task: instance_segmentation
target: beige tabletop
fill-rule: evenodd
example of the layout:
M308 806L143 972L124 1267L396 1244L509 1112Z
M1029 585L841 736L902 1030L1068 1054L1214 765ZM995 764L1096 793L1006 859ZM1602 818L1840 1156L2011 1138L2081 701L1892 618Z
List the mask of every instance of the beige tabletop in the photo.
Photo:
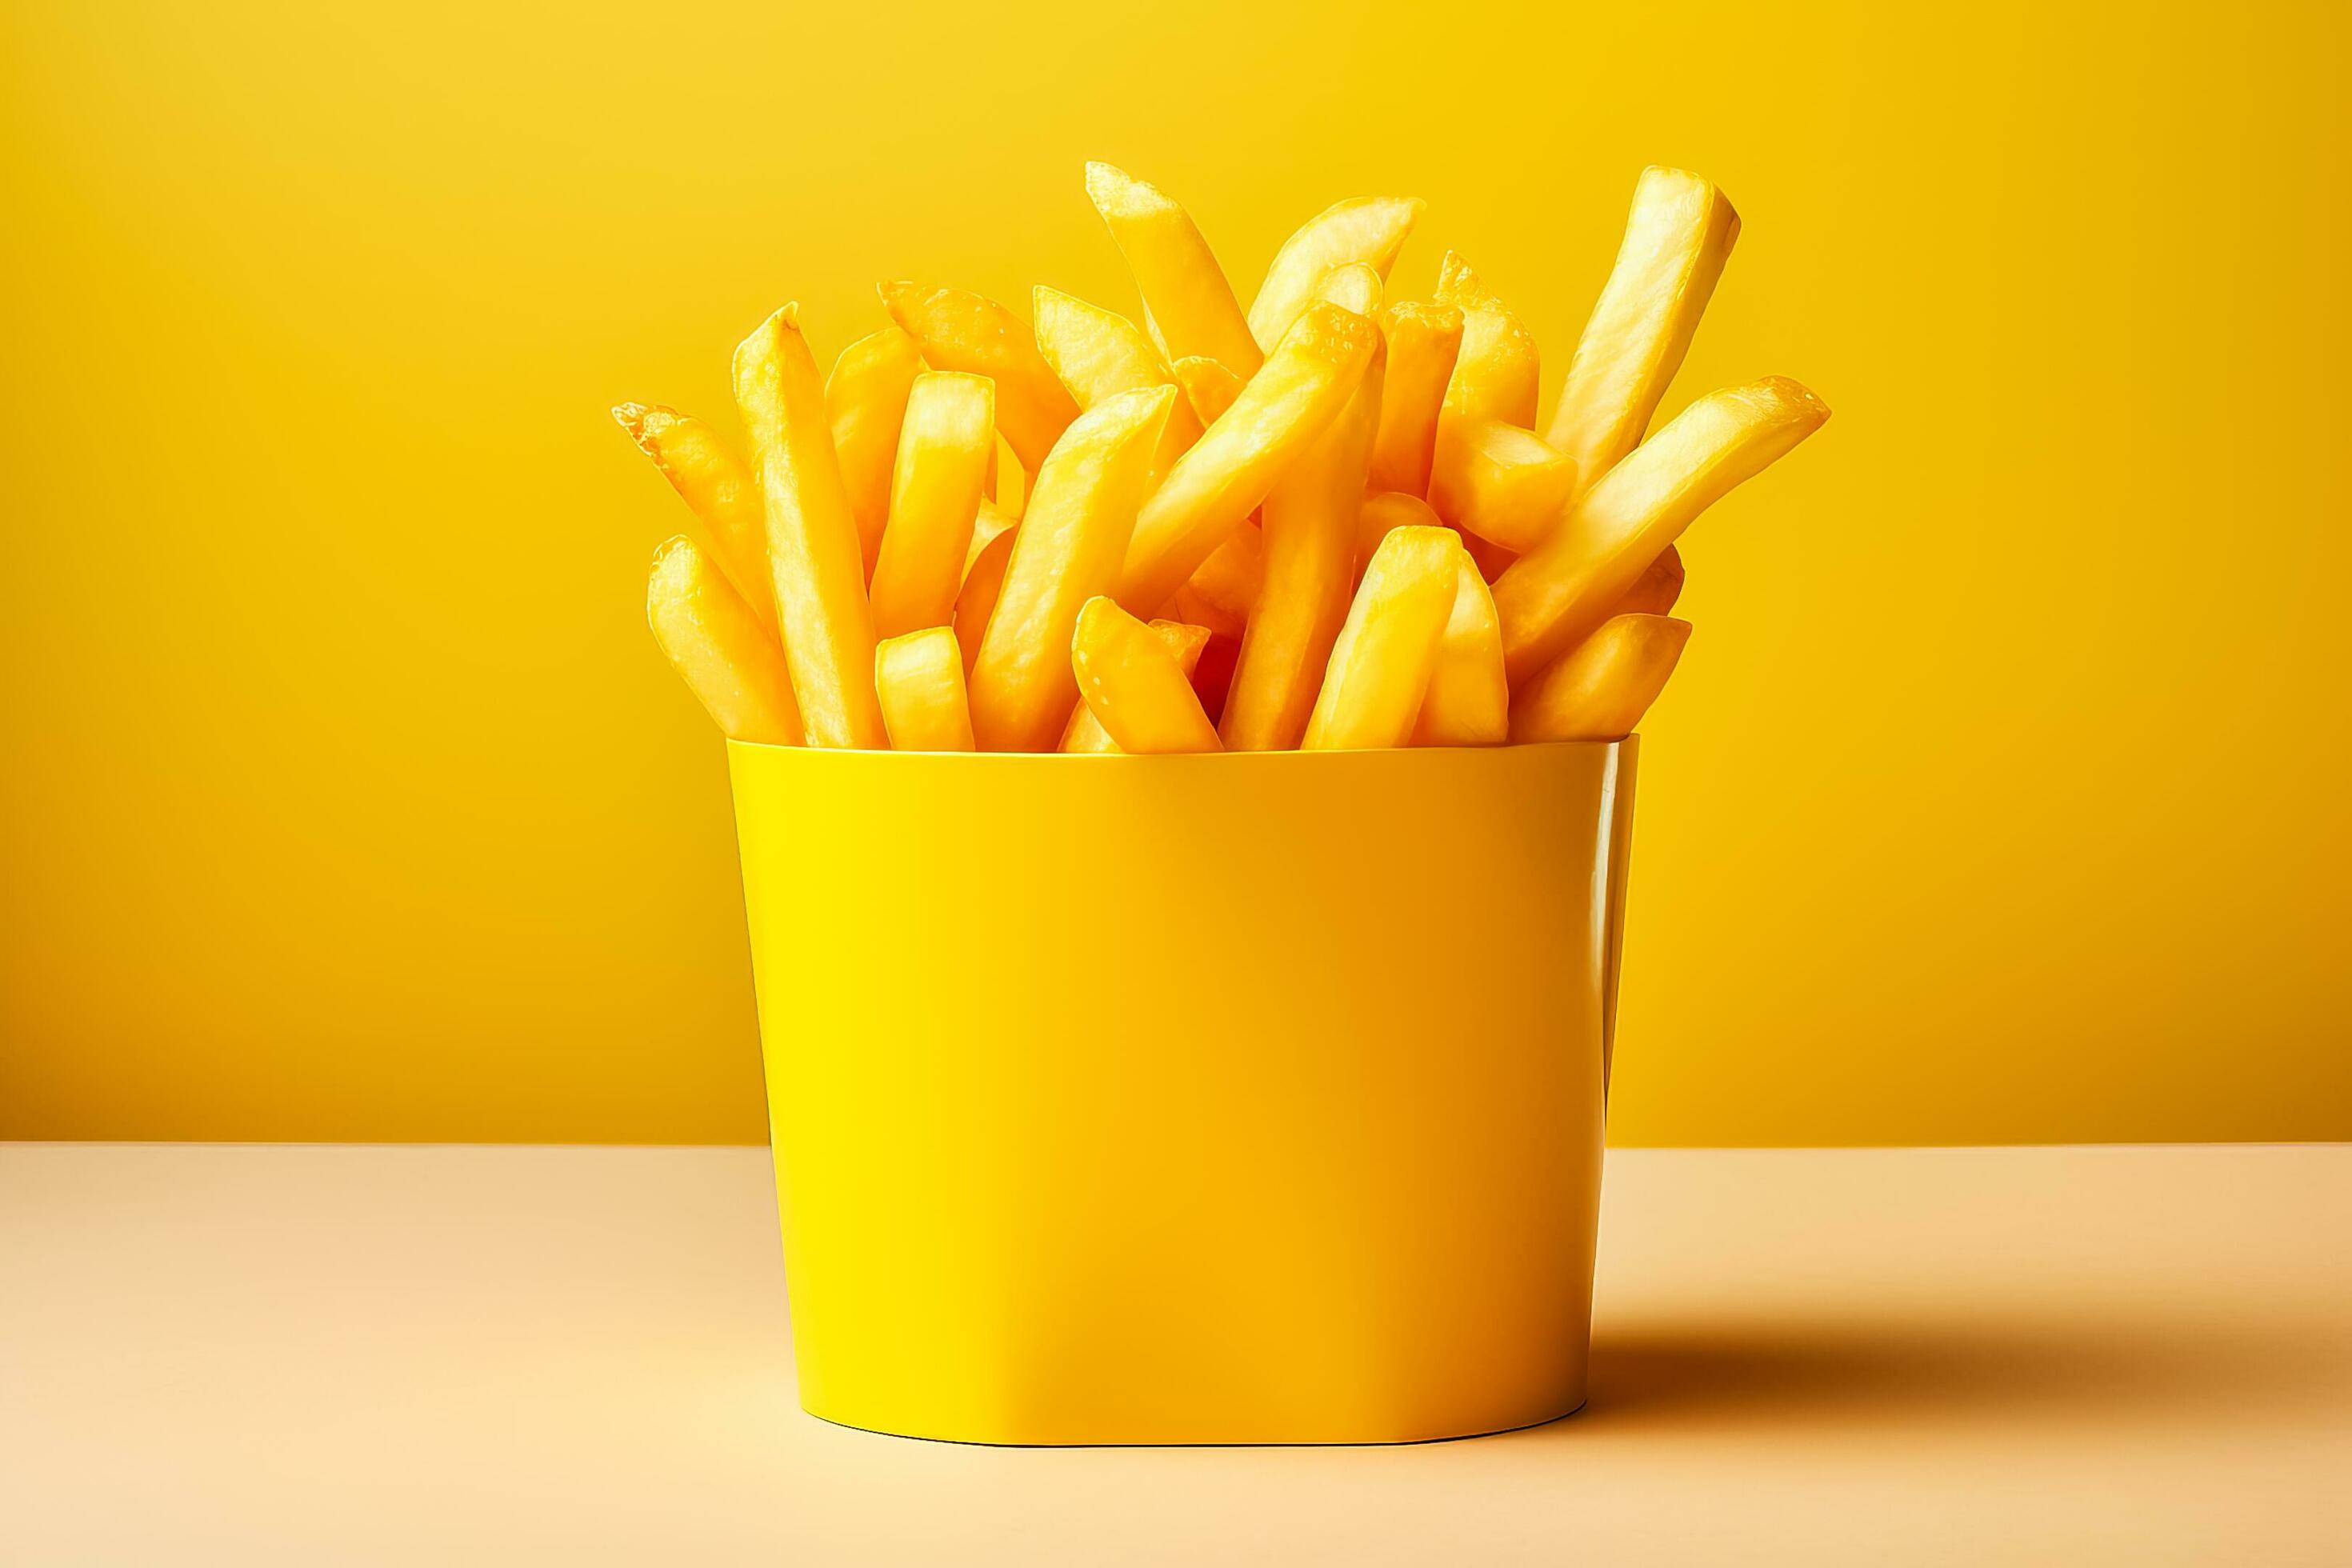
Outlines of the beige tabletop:
M736 1149L0 1145L0 1563L2347 1563L2352 1553L2352 1151L2340 1147L1614 1152L1608 1164L1591 1404L1573 1419L1516 1435L1401 1448L1002 1449L897 1439L827 1426L797 1410L765 1151Z

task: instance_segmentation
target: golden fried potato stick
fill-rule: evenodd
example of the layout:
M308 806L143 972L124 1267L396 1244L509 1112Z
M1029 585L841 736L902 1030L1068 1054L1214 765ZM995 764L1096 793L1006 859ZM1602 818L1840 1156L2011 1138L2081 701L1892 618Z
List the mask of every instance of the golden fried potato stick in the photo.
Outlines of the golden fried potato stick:
M1444 526L1439 515L1418 495L1394 491L1379 491L1364 497L1356 531L1355 573L1360 577L1384 537L1397 528L1410 526L1438 527Z
M1428 494L1433 508L1452 525L1514 552L1525 552L1538 543L1560 523L1573 486L1574 465L1527 429L1494 419L1463 416L1446 419L1440 424Z
M825 405L845 484L860 533L863 569L871 576L887 517L896 451L912 382L924 367L915 339L894 324L851 343L840 353L824 383Z
M1384 281L1424 205L1419 198L1374 197L1346 200L1333 205L1295 232L1277 253L1249 311L1248 325L1256 343L1270 354L1312 300L1326 274L1335 268L1358 261L1369 265Z
M1786 377L1768 377L1755 383L1712 393L1691 405L1615 467L1578 502L1566 522L1538 548L1520 557L1494 584L1508 668L1514 689L1597 627L1650 564L1708 505L1795 447L1827 419L1830 410L1811 391Z
M1576 463L1580 490L1588 489L1639 443L1685 356L1740 229L1738 216L1713 184L1684 171L1651 166L1641 174L1619 254L1574 353L1545 438Z
M1260 599L1265 577L1265 549L1263 529L1255 522L1244 521L1176 593L1171 606L1175 620L1204 626L1213 634L1240 639Z
M710 554L761 624L774 636L774 602L768 564L763 506L756 479L719 436L704 422L664 406L626 403L611 410L615 419L690 508L708 535Z
M1512 700L1508 738L1515 743L1567 741L1614 741L1631 734L1666 685L1693 629L1689 622L1657 615L1628 614L1612 616L1571 651L1539 672Z
M988 376L995 382L997 426L1032 480L1056 440L1080 411L1040 353L1031 329L996 300L957 288L931 288L903 281L879 285L882 301L893 319L915 339L929 367Z
M1489 587L1465 549L1458 564L1454 597L1411 742L1415 746L1482 746L1500 744L1508 737L1511 696L1505 672L1499 624Z
M875 682L892 748L902 752L969 752L974 749L963 668L958 644L950 627L935 626L884 640L877 647Z
M1462 310L1456 305L1402 301L1387 306L1380 317L1386 345L1386 367L1380 423L1370 477L1375 489L1426 496L1441 408L1465 330Z
M1349 612L1366 479L1380 422L1385 350L1377 341L1351 399L1338 418L1293 462L1266 496L1262 512L1265 544L1264 582L1248 620L1220 722L1220 734L1229 750L1286 750L1297 748L1313 711L1335 642ZM1357 272L1379 288L1368 267L1336 268L1329 278L1361 300L1361 278L1351 289L1345 275Z
M1334 647L1302 743L1302 749L1375 749L1402 746L1410 741L1436 663L1438 647L1450 620L1465 555L1457 535L1444 527L1406 526L1389 532L1373 554Z
M1435 298L1442 304L1454 304L1463 311L1464 331L1441 417L1486 417L1531 429L1536 422L1539 385L1539 360L1534 339L1456 252L1448 251L1442 264Z
M1612 609L1612 615L1643 614L1664 616L1672 611L1685 586L1685 572L1676 546L1669 545L1645 570Z
M1243 379L1220 363L1204 357L1188 357L1176 360L1171 368L1195 417L1204 428L1222 417L1238 397L1244 384Z
M842 476L816 364L796 323L797 307L789 303L751 332L736 349L732 369L735 393L761 484L773 588L792 682L810 745L821 747L880 749L887 743L872 679L875 639L863 575L858 531Z
M1047 363L1082 410L1118 394L1160 385L1179 384L1175 376L1148 339L1122 316L1040 285L1035 289L1033 310L1038 346ZM1196 441L1204 428L1186 399L1180 398L1170 413L1155 458L1155 470L1162 474Z
M1175 464L1139 515L1115 597L1133 614L1156 614L1248 514L1256 509L1283 470L1329 426L1352 396L1380 338L1370 320L1326 302L1312 302L1230 407Z
M1220 363L1242 379L1255 373L1263 356L1227 278L1194 223L1181 206L1155 187L1104 163L1088 163L1086 170L1087 192L1127 263L1145 306L1147 329L1167 361L1201 355Z
M971 699L975 736L984 751L1052 751L1078 697L1069 657L1071 633L1083 605L1113 585L1150 479L1153 451L1177 393L1171 386L1120 394L1080 416L1042 466L972 671Z
M1132 617L1106 596L1096 596L1084 605L1072 636L1068 663L1086 706L1119 751L1133 753L1195 752L1221 751L1220 741L1180 659L1159 632Z
M1019 520L984 501L979 510L956 603L952 623L961 649L967 681L976 662L988 622L1001 591L1013 550Z
M993 442L993 384L985 378L960 373L928 372L918 377L906 409L895 469L888 523L872 575L870 594L876 636L893 638L920 628L949 626L960 590Z
M1212 635L1207 627L1169 620L1150 621L1150 627L1168 646L1189 681ZM1066 753L1118 752L1122 750L1082 700L1065 729L1059 750Z
M1386 286L1381 273L1365 262L1348 262L1328 269L1317 285L1312 297L1377 321Z
M803 732L783 653L719 569L693 542L681 536L664 543L654 559L647 588L647 619L656 638L672 666L729 739L771 744L801 745Z

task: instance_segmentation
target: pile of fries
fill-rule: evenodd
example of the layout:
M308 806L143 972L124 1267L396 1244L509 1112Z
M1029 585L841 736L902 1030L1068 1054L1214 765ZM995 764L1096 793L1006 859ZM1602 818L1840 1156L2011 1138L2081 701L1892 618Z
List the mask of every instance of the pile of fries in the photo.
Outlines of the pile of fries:
M651 570L648 618L669 659L728 737L750 742L922 751L1150 752L1469 745L1621 738L1633 731L1671 676L1691 628L1670 615L1685 576L1675 542L1700 511L1817 429L1829 411L1805 386L1778 376L1708 394L1648 436L1740 227L1722 193L1696 174L1654 166L1640 177L1623 244L1539 435L1538 348L1515 316L1457 254L1444 256L1433 301L1384 300L1386 280L1423 204L1392 196L1341 201L1283 245L1246 312L1185 209L1150 184L1093 163L1086 187L1136 282L1144 324L1041 286L1029 323L979 294L899 281L879 290L892 324L847 347L823 378L789 303L742 341L732 367L749 463L705 423L665 407L625 404L614 414L699 519L701 536L664 544Z

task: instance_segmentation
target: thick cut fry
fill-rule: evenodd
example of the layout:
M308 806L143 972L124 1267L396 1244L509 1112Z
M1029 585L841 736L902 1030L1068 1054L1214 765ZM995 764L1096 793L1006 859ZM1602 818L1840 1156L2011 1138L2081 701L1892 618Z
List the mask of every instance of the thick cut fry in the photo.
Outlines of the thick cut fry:
M1691 405L1588 490L1562 526L1539 547L1517 560L1494 584L1509 672L1514 689L1593 630L1654 561L1708 505L1790 450L1822 425L1831 411L1811 391L1788 378L1771 377L1714 393Z
M891 746L896 750L919 752L969 752L974 749L962 662L953 633L944 626L936 626L884 640L877 648L876 686Z
M718 568L688 539L671 539L656 553L647 584L647 616L654 637L678 674L728 739L762 743L801 745L803 728L782 652Z
M839 354L824 384L825 405L844 481L859 531L864 571L871 575L887 521L896 452L912 382L924 367L914 339L894 324L852 343Z
M1202 357L1187 357L1176 361L1171 368L1195 417L1204 428L1224 416L1240 395L1244 381L1217 361Z
M1172 386L1120 394L1080 416L1042 466L972 673L971 700L976 738L984 750L1040 752L1052 750L1078 696L1068 654L1071 634L1082 606L1114 584L1149 480L1153 452L1176 393Z
M988 622L1001 591L1013 550L1019 521L992 505L983 502L977 518L952 620L968 680L976 663Z
M1539 363L1536 342L1509 310L1502 305L1459 255L1449 251L1443 261L1435 297L1439 302L1456 305L1464 314L1464 332L1440 418L1485 417L1531 429L1536 423L1539 386Z
M1031 329L997 301L970 291L950 288L928 288L904 281L880 285L881 300L894 320L915 339L925 363L935 370L963 372L991 377L995 383L997 426L1033 479L1055 443L1080 411L1040 353Z
M1447 419L1441 424L1429 489L1430 503L1450 524L1514 552L1531 549L1560 523L1573 485L1574 465L1528 430L1496 420L1465 416Z
M1630 735L1666 685L1692 631L1691 623L1657 615L1628 614L1612 616L1567 655L1547 667L1518 693L1510 708L1509 740L1518 743L1566 741L1612 741Z
M1167 646L1190 680L1212 636L1207 627L1169 620L1150 621L1150 627ZM1065 753L1118 752L1122 750L1083 700L1073 711L1058 749Z
M1388 354L1379 428L1370 478L1375 489L1426 496L1440 413L1464 336L1464 315L1459 306L1406 301L1387 306L1381 318Z
M1377 343L1352 398L1339 416L1291 466L1267 495L1262 514L1265 551L1264 577L1255 609L1249 618L1219 726L1229 750L1286 750L1297 747L1316 703L1335 641L1348 615L1366 479L1379 423L1384 375L1383 351ZM1365 272L1370 268L1355 267L1334 273Z
M1383 274L1364 262L1351 262L1329 268L1317 285L1313 298L1377 320L1384 291Z
M817 367L796 324L796 306L787 304L743 341L733 356L734 389L762 488L773 588L792 682L810 745L878 749L887 743L872 681L875 640L863 576L858 531L842 477Z
M1260 502L1284 469L1331 424L1355 392L1380 337L1371 321L1328 303L1309 306L1234 402L1171 469L1139 516L1116 597L1134 614L1155 614Z
M1646 569L1612 610L1612 615L1643 614L1666 616L1677 603L1685 584L1685 574L1677 548L1670 544Z
M1084 702L1120 752L1138 753L1217 752L1223 748L1180 659L1157 631L1130 616L1108 597L1097 596L1087 602L1074 629L1068 661Z
M1040 285L1034 291L1034 310L1038 345L1046 362L1082 410L1121 393L1178 384L1171 369L1142 333L1121 316ZM1154 465L1161 474L1197 440L1203 428L1188 400L1180 398L1169 415Z
M949 626L959 592L993 442L993 387L986 378L958 373L930 372L918 377L907 406L894 476L888 523L872 578L870 601L877 637L892 638L920 628Z
M1465 557L1457 536L1443 528L1403 527L1388 533L1370 561L1333 650L1302 744L1303 749L1380 749L1404 745L1411 738L1434 668L1439 644L1448 624Z
M1312 300L1325 275L1334 268L1360 262L1370 266L1384 281L1424 205L1419 198L1372 197L1346 200L1333 205L1295 232L1277 253L1249 311L1248 325L1256 343L1270 354Z
M1206 626L1213 634L1240 639L1261 597L1265 575L1264 531L1255 522L1244 521L1177 592L1171 605L1176 620Z
M1577 465L1580 489L1588 489L1639 444L1660 401L1679 368L1739 231L1739 216L1713 184L1684 171L1651 166L1641 174L1619 255L1575 351L1546 438Z
M1414 728L1412 744L1418 746L1482 746L1501 744L1508 735L1510 695L1505 673L1499 624L1489 587L1465 550L1458 565L1454 598Z
M1360 577L1384 537L1395 529L1409 526L1439 527L1444 524L1433 510L1419 495L1382 490L1365 497L1359 515L1355 570Z
M760 622L773 635L774 602L768 564L764 511L756 478L714 430L702 421L664 406L625 404L612 409L614 418L688 504L707 533L711 556Z
M1147 327L1166 360L1200 356L1214 360L1243 379L1255 373L1263 356L1228 279L1185 209L1153 186L1103 163L1087 165L1087 189L1135 279L1145 308Z

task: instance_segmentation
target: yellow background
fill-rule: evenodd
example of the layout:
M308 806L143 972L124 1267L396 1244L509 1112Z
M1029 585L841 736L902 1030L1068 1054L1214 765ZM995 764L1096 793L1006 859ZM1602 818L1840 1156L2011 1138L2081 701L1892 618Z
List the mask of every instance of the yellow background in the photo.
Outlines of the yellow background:
M1247 293L1284 234L1339 195L1406 190L1431 203L1397 282L1423 291L1444 245L1459 247L1537 330L1555 385L1647 161L1707 172L1743 211L1745 232L1670 407L1711 385L1777 371L1808 381L1838 410L1823 435L1702 521L1686 542L1697 638L1646 733L1613 1129L1618 1142L1857 1142L2352 1137L2347 865L2347 163L2341 11L2315 5L1517 7L1213 4L1138 8L417 4L10 6L5 26L5 572L0 572L0 1136L757 1141L764 1129L721 744L656 656L640 619L644 563L682 512L603 412L625 396L725 415L730 345L788 296L826 352L877 323L873 280L909 275L1023 300L1033 280L1128 308L1132 296L1081 191L1081 161L1108 157L1180 195ZM989 918L968 889L940 891L953 919Z

